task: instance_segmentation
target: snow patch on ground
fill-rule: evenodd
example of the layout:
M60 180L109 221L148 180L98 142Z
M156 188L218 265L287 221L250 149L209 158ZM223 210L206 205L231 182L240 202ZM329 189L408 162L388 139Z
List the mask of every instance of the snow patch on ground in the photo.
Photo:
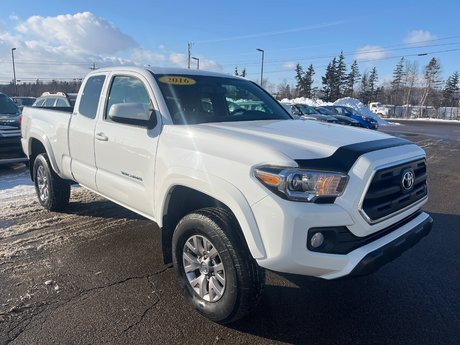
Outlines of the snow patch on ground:
M389 118L386 120L399 121L425 121L434 122L449 123L453 123L460 124L460 120L439 119L434 118ZM392 123L397 125L400 123Z
M11 201L16 199L20 199L34 194L35 190L34 186L27 169L22 171L15 174L0 175L0 202L3 203L7 201Z

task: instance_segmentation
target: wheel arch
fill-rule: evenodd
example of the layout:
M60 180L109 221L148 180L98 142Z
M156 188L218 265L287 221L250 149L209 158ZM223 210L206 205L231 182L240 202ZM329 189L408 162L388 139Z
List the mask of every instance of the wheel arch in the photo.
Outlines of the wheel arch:
M171 246L173 233L178 222L187 214L196 210L208 207L218 207L226 209L234 216L240 227L243 237L251 255L255 259L260 259L265 257L265 251L261 237L256 222L249 204L241 192L231 185L229 190L220 183L217 193L215 186L212 190L208 184L208 188L203 188L203 184L200 186L193 186L182 183L177 183L170 186L167 190L163 203L161 207L161 214L158 218L162 232L162 243L163 255L165 263L170 263L172 260Z
M56 163L52 148L49 142L46 138L38 138L35 136L29 138L29 154L28 156L30 164L29 165L29 169L32 180L33 180L33 168L34 162L36 158L39 154L46 153L48 156L49 161L53 170L59 175L59 170Z

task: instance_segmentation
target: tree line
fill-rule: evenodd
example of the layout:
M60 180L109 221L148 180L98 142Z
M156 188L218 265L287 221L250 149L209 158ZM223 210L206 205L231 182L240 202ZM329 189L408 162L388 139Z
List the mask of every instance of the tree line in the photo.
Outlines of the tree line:
M380 84L377 67L361 72L355 59L348 68L342 51L338 57L334 57L327 66L324 75L319 79L321 87L316 83L314 66L310 64L306 69L298 63L295 68L295 87L285 82L279 84L275 93L279 99L288 98L304 97L332 102L343 97L359 98L365 105L373 101L400 106L407 105L433 106L437 108L441 106L459 106L460 93L459 78L459 71L454 72L444 82L442 79L440 62L435 56L421 69L416 61L410 61L402 57L394 68L391 81Z
M38 97L44 92L57 92L74 93L78 92L82 81L78 79L73 81L58 81L54 80L50 82L46 82L39 80L34 81L36 82L28 83L20 82L15 86L13 82L5 85L0 85L0 92L12 96Z

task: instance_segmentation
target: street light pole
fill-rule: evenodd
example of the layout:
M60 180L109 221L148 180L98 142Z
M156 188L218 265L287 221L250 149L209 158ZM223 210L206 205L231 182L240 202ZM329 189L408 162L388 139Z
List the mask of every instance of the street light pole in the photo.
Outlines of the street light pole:
M264 50L259 48L256 49L256 50L261 52L262 53L261 62L261 73L260 82L260 86L263 87L263 76L264 60Z
M187 47L188 52L187 53L187 68L190 69L191 53L192 42L188 42Z
M197 61L197 70L199 70L199 58L195 57L191 57L192 59Z
M16 49L17 48L13 48L11 49L12 59L13 70L13 74L14 80L13 78L15 89L15 95L18 96L17 85L16 74L15 69L14 52Z

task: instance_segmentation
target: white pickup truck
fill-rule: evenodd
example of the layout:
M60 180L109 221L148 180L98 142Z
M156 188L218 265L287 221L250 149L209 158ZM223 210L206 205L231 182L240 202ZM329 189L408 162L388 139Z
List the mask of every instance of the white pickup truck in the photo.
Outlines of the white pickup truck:
M425 152L413 143L378 132L313 121L293 120L280 104L255 83L238 77L194 70L124 67L92 71L84 80L74 107L67 112L48 109L24 108L22 123L22 147L30 161L31 173L40 203L51 211L63 209L69 201L70 184L76 183L156 222L162 230L162 244L165 263L174 263L179 282L187 298L200 313L217 322L226 323L239 319L253 309L260 298L265 280L264 269L330 279L368 274L411 247L431 230L432 218L420 209L427 200ZM259 103L257 110L234 106L241 99Z

